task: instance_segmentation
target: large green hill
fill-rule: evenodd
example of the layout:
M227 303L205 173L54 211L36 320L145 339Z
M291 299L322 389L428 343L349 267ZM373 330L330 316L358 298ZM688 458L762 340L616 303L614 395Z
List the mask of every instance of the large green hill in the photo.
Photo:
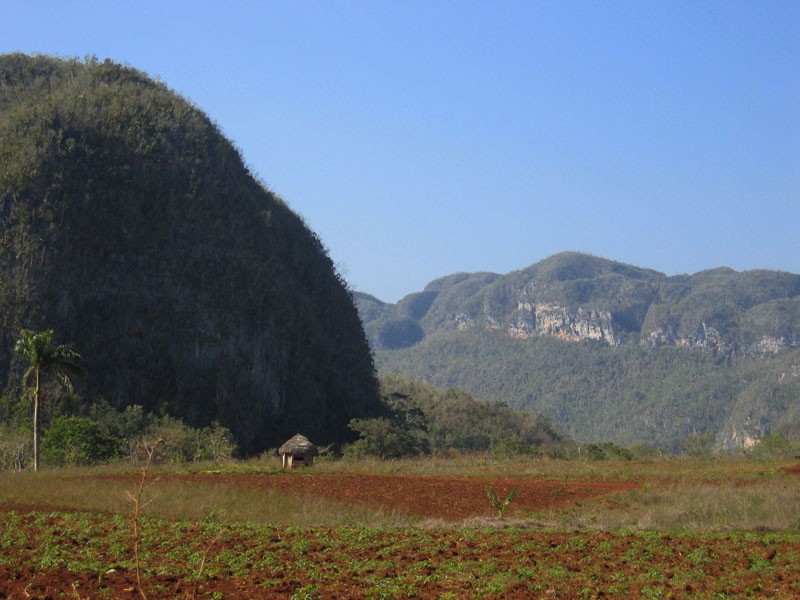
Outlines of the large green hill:
M370 295L355 295L380 373L402 372L435 385L461 388L481 398L508 402L512 406L545 415L576 439L595 442L646 443L673 448L687 435L713 432L722 446L744 446L784 425L800 423L800 275L771 271L738 272L724 268L671 277L655 271L579 253L562 253L510 274L462 273L441 278L392 305Z
M88 375L78 390L90 401L102 398L119 407L135 404L182 417L195 426L218 420L230 428L246 453L273 446L299 430L318 443L340 441L353 435L346 426L351 418L371 414L378 402L378 388L370 353L352 298L320 242L299 217L249 173L236 149L204 114L162 84L133 69L109 62L66 60L17 54L0 56L0 390L15 386L21 369L10 353L20 328L55 329L59 342L72 344L83 356Z

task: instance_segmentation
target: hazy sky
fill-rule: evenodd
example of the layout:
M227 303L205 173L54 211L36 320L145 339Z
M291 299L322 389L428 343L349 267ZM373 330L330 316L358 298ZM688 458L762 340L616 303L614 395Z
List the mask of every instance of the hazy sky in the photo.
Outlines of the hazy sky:
M390 302L420 289L433 278L460 271L510 272L564 250L578 250L674 274L723 266L800 271L800 3L796 0L632 1L385 1L66 1L1 0L0 50L117 60L151 74L204 110L239 147L247 164L319 234L350 286Z

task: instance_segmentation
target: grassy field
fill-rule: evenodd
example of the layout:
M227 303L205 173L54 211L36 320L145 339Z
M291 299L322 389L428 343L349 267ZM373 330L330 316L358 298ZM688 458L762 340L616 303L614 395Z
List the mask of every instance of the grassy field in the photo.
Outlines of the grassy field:
M649 597L800 597L800 478L791 462L664 459L645 462L491 461L476 456L388 462L321 462L310 469L285 473L271 460L150 468L136 516L130 494L135 496L142 473L130 467L0 474L0 598L92 597L202 598L295 597L599 597L605 595ZM474 497L477 514L456 520L405 510L393 497L365 484L375 481L413 483L422 494L425 486L456 481ZM489 482L505 495L510 485L543 490L553 503L531 509L523 492L512 501L505 519L495 515L483 488ZM339 497L327 488L339 478L363 482L363 503L354 489ZM628 487L600 495L568 496L572 491L621 481ZM445 487L437 493L443 507L456 503Z
M357 505L346 506L321 494L311 497L218 484L211 477L199 490L196 482L171 478L176 474L230 473L284 476L315 474L397 475L490 478L576 482L634 482L638 488L609 496L599 502L525 516L545 522L552 528L633 529L748 530L800 531L800 477L787 473L796 462L717 459L670 459L641 462L607 462L542 460L532 461L487 461L473 457L389 461L322 461L309 470L285 472L272 460L265 459L225 464L151 467L147 479L147 491L155 498L145 513L173 518L202 519L214 514L229 519L272 524L337 526L357 523L378 527L416 524L407 516ZM141 471L134 467L104 467L100 468L28 472L0 472L0 502L71 509L103 511L124 514L130 510L127 495Z

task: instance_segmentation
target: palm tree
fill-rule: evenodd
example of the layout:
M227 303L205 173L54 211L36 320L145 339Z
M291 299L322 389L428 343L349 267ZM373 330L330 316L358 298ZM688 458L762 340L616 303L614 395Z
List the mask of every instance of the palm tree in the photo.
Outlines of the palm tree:
M80 355L70 347L65 345L56 345L53 341L54 332L50 330L38 332L22 329L19 338L14 347L14 352L27 363L28 367L22 377L22 384L32 396L34 405L33 418L33 437L34 471L38 471L39 464L38 449L38 413L40 400L44 398L43 382L49 377L62 387L72 390L71 376L84 376L84 371L79 365Z

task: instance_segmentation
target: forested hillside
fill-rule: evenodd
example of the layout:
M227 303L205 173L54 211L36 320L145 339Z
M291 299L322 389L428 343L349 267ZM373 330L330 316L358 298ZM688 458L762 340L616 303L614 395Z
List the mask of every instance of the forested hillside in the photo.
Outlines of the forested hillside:
M82 405L104 399L119 409L140 404L145 410L177 416L198 427L218 420L232 431L246 453L274 446L299 430L321 444L354 438L346 424L353 418L372 415L378 403L378 387L370 352L351 296L319 240L290 208L250 174L237 151L208 117L166 87L138 71L109 62L66 60L17 54L0 56L0 389L14 395L22 367L10 353L21 328L56 330L59 341L71 344L82 356L87 375L77 386Z
M461 390L439 388L402 376L390 375L382 378L383 410L377 418L352 420L351 426L362 437L344 452L349 455L394 458L438 452L464 451L471 452L490 452L498 456L521 455L565 455L571 442L544 417L511 408L507 404L477 400Z
M512 406L545 415L577 440L626 444L647 443L673 449L688 435L712 434L721 446L744 446L782 427L800 423L800 275L768 271L737 272L721 268L690 275L669 277L654 271L578 253L563 253L507 275L489 273L455 274L432 281L425 289L390 305L364 293L355 296L381 374L401 372L435 385L460 388L480 398L507 402Z

